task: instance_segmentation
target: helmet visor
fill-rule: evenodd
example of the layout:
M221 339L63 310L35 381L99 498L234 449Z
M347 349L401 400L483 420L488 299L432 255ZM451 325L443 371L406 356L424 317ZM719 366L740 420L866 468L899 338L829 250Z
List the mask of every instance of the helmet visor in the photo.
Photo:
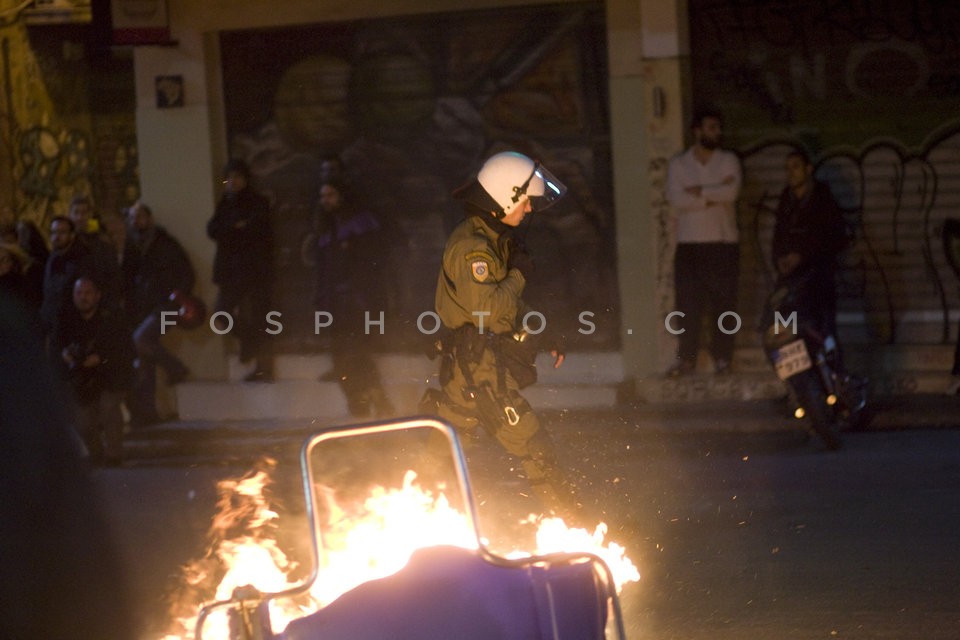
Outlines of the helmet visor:
M548 170L538 163L534 168L534 172L527 191L527 195L534 211L544 210L563 197L568 188Z

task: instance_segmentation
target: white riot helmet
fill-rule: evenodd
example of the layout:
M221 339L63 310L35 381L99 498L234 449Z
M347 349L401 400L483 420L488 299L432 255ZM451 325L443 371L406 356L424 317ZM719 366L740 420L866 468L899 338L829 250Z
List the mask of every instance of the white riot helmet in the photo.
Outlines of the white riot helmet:
M509 151L496 154L488 159L481 168L477 176L477 182L492 202L474 203L491 210L497 218L501 218L525 196L529 198L532 208L537 211L544 209L561 198L566 192L566 187L556 177L537 162L520 153Z

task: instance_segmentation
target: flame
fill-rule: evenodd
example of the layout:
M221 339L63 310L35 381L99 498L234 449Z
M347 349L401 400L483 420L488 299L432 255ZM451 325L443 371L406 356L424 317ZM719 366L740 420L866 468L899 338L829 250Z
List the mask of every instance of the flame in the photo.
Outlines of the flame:
M160 640L193 639L200 608L211 602L229 599L236 588L250 585L263 592L278 592L293 586L287 576L298 567L288 559L277 543L275 533L278 514L271 508L265 492L270 483L270 472L276 467L276 460L264 457L255 468L240 478L223 480L217 483L218 499L216 511L207 534L208 546L204 555L181 569L181 582L170 607L171 627ZM204 636L212 639L229 637L229 622L226 611L222 609L211 615L206 624ZM271 602L270 616L287 622L313 609L296 603Z
M476 538L466 518L458 511L450 507L448 500L442 493L435 497L415 484L416 472L406 471L401 489L373 488L360 513L349 514L341 510L328 490L323 494L334 516L328 527L329 532L324 536L324 555L320 559L320 573L310 592L321 607L325 606L347 591L367 581L392 575L404 567L415 550L440 544L451 544L470 549L477 547Z
M442 544L477 549L477 537L465 514L451 507L443 492L435 495L416 484L417 473L406 471L400 488L373 487L360 505L339 505L332 488L318 487L326 512L318 576L307 594L295 600L270 600L270 618L275 630L282 630L291 620L320 609L359 584L394 574L404 567L415 550ZM258 469L239 479L218 482L218 509L208 533L207 554L182 568L179 600L170 610L172 622L167 633L157 640L192 640L200 608L211 602L229 599L238 588L251 586L264 593L281 592L297 584L288 577L298 568L279 547L275 534L277 515L263 494L269 483L268 469ZM639 572L618 543L604 541L608 528L602 522L592 531L568 527L561 518L541 518L531 514L524 522L537 527L535 552L515 551L507 555L514 558L558 552L589 552L602 558L610 567L618 593L626 582L639 581ZM209 616L204 627L204 639L229 638L228 610L222 607ZM267 468L276 464L267 459Z
M598 556L609 566L618 595L626 583L639 581L640 577L639 570L626 554L626 549L614 541L604 542L607 532L607 524L602 522L597 525L592 534L585 529L568 527L562 518L544 518L539 521L536 537L536 555L541 555L560 552L587 552ZM536 522L537 517L532 515L527 518L530 523Z

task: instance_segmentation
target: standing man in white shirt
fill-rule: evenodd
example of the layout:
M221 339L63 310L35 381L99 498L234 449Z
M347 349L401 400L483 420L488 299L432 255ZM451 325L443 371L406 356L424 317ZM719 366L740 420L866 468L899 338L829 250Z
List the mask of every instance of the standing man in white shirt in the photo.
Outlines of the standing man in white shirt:
M710 349L716 373L729 373L734 347L736 319L722 314L736 311L739 269L739 237L736 218L736 204L742 180L741 166L737 154L721 149L722 121L720 113L712 109L700 109L694 115L692 123L694 145L669 161L667 182L667 198L673 207L677 241L674 266L676 315L671 315L668 328L679 337L678 358L667 374L674 377L692 373L696 368L702 322L706 316L712 330ZM720 327L721 315L726 322Z

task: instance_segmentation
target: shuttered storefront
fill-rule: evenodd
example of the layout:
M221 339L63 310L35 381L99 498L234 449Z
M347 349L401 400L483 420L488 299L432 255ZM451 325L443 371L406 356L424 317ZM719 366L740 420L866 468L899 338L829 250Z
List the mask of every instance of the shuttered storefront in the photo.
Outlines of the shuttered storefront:
M841 337L852 343L934 344L953 341L960 307L960 282L946 261L941 232L945 218L960 217L960 7L932 1L835 3L781 1L742 3L690 0L691 58L694 101L714 103L724 113L726 142L743 159L744 183L739 209L742 261L740 312L745 328L753 327L774 278L769 256L774 207L785 180L783 165L787 151L798 146L809 152L817 164L817 177L829 183L855 233L855 241L843 255L839 288ZM740 331L740 347L758 344L755 331Z

